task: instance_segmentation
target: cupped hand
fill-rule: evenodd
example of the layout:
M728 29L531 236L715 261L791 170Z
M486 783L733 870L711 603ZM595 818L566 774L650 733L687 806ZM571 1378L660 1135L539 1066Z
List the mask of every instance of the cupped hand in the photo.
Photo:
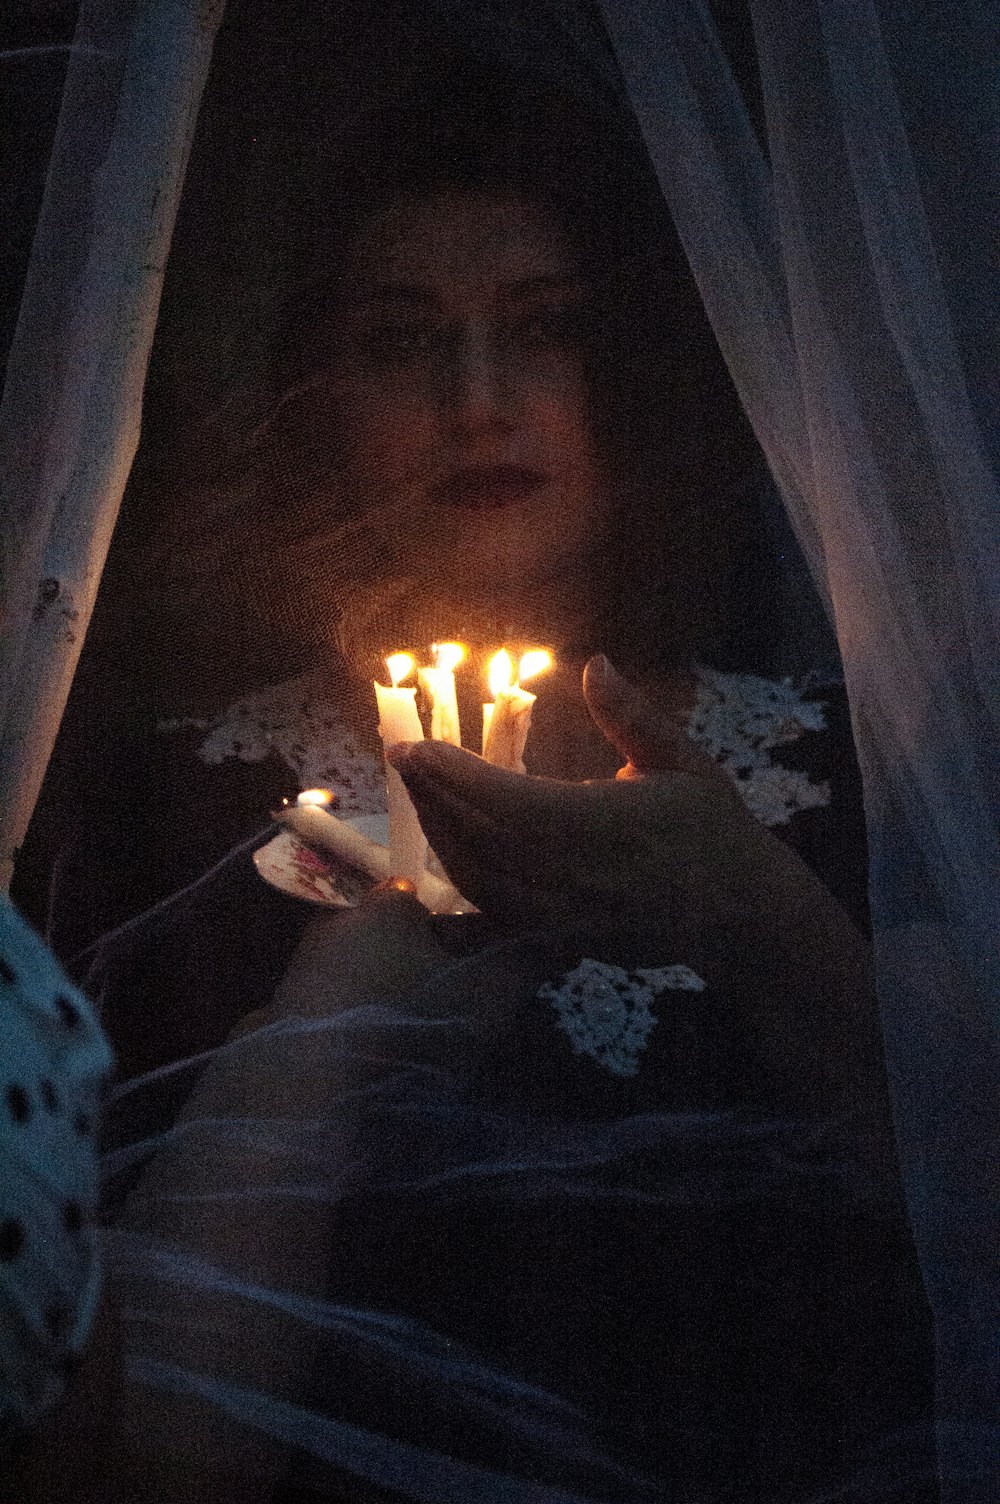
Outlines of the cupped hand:
M628 761L616 779L575 784L508 773L452 746L426 741L390 753L410 792L429 840L460 889L488 915L517 926L545 921L640 936L662 963L686 962L709 984L739 996L756 1065L796 1088L808 1102L855 1120L858 1151L888 1196L894 1195L896 1169L868 945L822 883L795 853L751 816L727 775L687 735L679 713L662 712L600 659L588 663L583 682L587 705L597 725Z
M593 720L628 761L615 780L572 783L499 771L471 753L435 741L409 745L390 752L414 800L427 837L458 887L488 916L518 927L550 921L575 927L633 931L650 937L665 962L685 962L712 984L737 986L754 1018L747 1021L782 1070L794 1073L809 1058L839 1082L845 1096L879 1107L883 1093L869 946L833 897L802 859L750 814L727 775L688 737L680 714L661 711L599 658L584 671L584 693ZM878 1142L888 1142L882 1120Z
M584 670L584 695L593 720L628 761L616 779L579 783L525 776L492 767L477 756L439 742L425 742L389 750L408 788L428 838L458 888L487 914L499 918L618 921L659 913L676 935L717 921L750 893L762 870L780 859L779 844L750 816L727 776L687 735L680 718L658 709L600 657Z

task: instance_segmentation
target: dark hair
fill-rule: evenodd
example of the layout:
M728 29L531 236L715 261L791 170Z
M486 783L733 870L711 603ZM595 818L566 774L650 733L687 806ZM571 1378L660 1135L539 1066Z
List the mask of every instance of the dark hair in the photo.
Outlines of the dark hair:
M440 66L411 80L410 87L355 124L355 138L345 141L322 186L314 182L303 218L309 228L300 241L295 314L287 321L300 373L304 339L317 366L322 364L324 349L323 310L335 310L344 268L358 232L402 200L449 190L504 193L542 204L559 222L586 268L600 304L610 302L610 289L640 280L670 259L681 276L687 273L663 203L634 126L623 112L595 104L522 69L488 68L465 59L442 73Z
M382 109L370 151L354 162L353 182L346 183L348 199L378 209L409 195L422 195L439 187L484 191L496 190L543 201L558 216L569 235L578 241L598 279L659 244L666 220L651 170L628 118L608 107L598 112L593 103L524 71L469 66L460 74L421 83Z

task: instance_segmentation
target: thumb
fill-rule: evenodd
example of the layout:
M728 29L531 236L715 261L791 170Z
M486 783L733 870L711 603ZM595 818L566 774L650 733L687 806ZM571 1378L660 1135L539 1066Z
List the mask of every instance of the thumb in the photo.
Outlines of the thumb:
M591 717L604 735L629 762L627 776L668 771L688 773L696 776L725 779L725 775L711 757L691 739L681 718L654 706L642 692L620 675L603 654L590 659L584 669L583 694Z

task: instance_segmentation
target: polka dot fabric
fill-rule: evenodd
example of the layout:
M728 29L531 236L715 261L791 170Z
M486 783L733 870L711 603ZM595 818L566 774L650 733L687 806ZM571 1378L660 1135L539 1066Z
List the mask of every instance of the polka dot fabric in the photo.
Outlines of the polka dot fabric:
M93 1215L97 1189L96 1152L93 1134L100 1089L111 1064L110 1053L90 1005L67 981L54 958L5 897L0 897L0 1442L29 1427L58 1396L87 1338L97 1299L98 1275Z

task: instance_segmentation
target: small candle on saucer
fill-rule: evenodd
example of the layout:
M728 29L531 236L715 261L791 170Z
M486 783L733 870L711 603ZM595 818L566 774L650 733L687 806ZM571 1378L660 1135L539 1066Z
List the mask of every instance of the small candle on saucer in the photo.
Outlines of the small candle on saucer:
M337 798L331 790L315 788L300 792L293 803L284 799L282 809L276 812L274 817L278 823L290 830L308 846L323 853L337 861L366 873L376 881L383 881L390 876L389 851L331 812Z
M315 807L325 809L331 809L336 801L336 796L332 790L324 788L312 788L300 792L296 797L295 804L299 807Z

